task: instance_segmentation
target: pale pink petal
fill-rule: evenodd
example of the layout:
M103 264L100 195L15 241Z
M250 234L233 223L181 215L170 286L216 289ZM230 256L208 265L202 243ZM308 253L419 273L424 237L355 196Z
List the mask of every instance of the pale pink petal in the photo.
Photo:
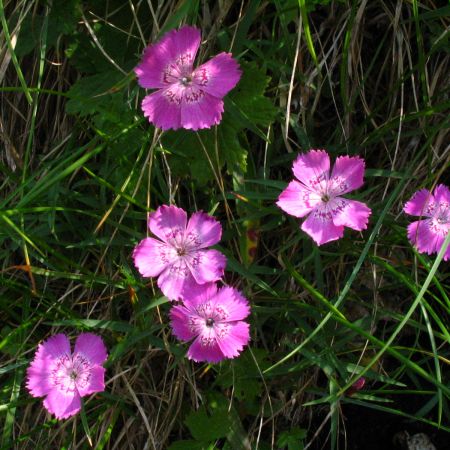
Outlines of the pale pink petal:
M186 129L190 129L195 130L207 128L220 123L223 111L223 102L222 100L212 96L204 91L197 88L193 85L192 85L185 88L183 99L181 106L181 126Z
M305 232L319 245L342 238L344 230L344 226L336 226L333 222L332 215L317 208L307 217L300 228Z
M90 370L88 382L83 384L77 383L77 388L80 395L82 397L98 392L103 392L105 389L104 377L105 373L105 369L98 365L94 365Z
M413 222L408 226L407 232L410 243L421 253L433 254L440 250L446 236L434 232L432 228L433 224L433 219L427 219Z
M204 248L215 244L220 241L222 233L222 226L216 219L201 211L193 214L189 220L186 231L185 242L187 248Z
M450 189L446 186L442 184L438 185L437 185L433 192L434 196L435 202L438 203L442 204L441 208L443 207L448 208L450 205Z
M101 365L106 361L107 357L107 351L103 341L101 337L92 333L81 333L78 337L75 344L74 354L78 353L84 355L88 360L91 365L97 364Z
M216 250L199 250L191 253L189 256L184 258L195 280L198 284L202 284L218 280L222 278L226 264L226 258L223 254Z
M216 295L210 298L215 308L222 308L226 317L221 321L224 322L237 321L245 319L250 313L250 309L248 301L237 289L227 286L217 289Z
M368 219L371 213L371 209L367 207L364 203L358 201L345 199L337 197L329 202L329 209L332 213L333 219L333 223L337 226L346 226L358 231L363 230L367 228Z
M242 350L245 345L247 345L250 339L249 324L241 321L233 324L225 324L230 327L226 334L223 338L217 339L218 344L224 356L228 358L233 358L237 357Z
M141 63L135 68L135 72L138 77L138 81L141 86L147 88L159 88L175 81L171 72L175 71L178 73L183 70L191 71L194 60L200 44L200 31L193 27L185 26L177 30L173 30L165 34L158 42L148 46L145 50Z
M336 159L328 185L328 192L333 196L345 194L362 186L364 174L365 164L364 160L358 157L341 156Z
M216 340L212 341L209 345L202 345L201 337L199 335L193 342L189 348L187 355L188 358L196 362L200 362L205 361L211 363L217 363L225 358Z
M191 313L185 306L175 306L171 308L169 313L173 334L179 339L183 341L189 341L195 337L195 335L189 327L189 320Z
M77 391L69 391L65 392L58 389L53 389L49 393L44 401L44 406L50 413L54 414L57 419L65 419L72 416L80 411L81 405L80 396Z
M232 89L236 86L241 76L241 71L237 62L230 53L224 53L224 52L217 55L207 62L196 69L193 74L193 80L196 85L202 88L206 92L213 96L221 99Z
M169 245L165 243L152 238L145 238L137 245L133 252L133 256L134 264L142 276L147 277L153 277L157 276L169 265L173 263L178 257L175 249Z
M324 150L310 150L309 152L299 155L293 164L293 172L297 179L310 188L316 191L323 191L326 187L327 181L329 176L330 162L328 153Z
M403 209L406 214L417 216L426 216L430 217L434 210L434 198L432 194L426 189L421 189L415 193L411 199L406 203Z
M168 244L174 246L181 246L183 242L187 221L187 215L184 210L173 205L170 206L162 205L153 213L149 215L148 225L152 233Z
M287 213L296 217L303 217L310 212L322 201L320 195L313 191L307 189L300 183L294 180L290 182L288 186L280 195L276 204Z
M157 127L163 130L178 129L181 127L181 112L179 100L177 96L179 89L162 89L144 97L141 106L145 116Z

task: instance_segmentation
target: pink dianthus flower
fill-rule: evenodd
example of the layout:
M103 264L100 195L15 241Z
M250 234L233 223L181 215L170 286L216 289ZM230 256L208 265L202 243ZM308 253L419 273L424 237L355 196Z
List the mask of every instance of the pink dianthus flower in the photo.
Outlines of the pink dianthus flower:
M426 189L418 190L404 207L404 212L410 215L424 217L424 219L413 222L408 226L407 232L409 241L421 253L433 254L439 252L450 228L450 190L447 186L440 184L434 190L433 194ZM450 245L444 255L444 260L450 259Z
M157 90L143 99L142 108L146 117L158 127L164 130L184 128L195 130L211 127L221 121L223 106L222 98L236 85L242 75L238 64L229 53L222 52L204 64L194 69L193 65L200 43L201 37L199 29L189 26L184 26L178 30L173 30L165 34L157 43L150 45L146 48L141 63L134 69L141 87Z
M70 417L79 412L81 408L81 398L96 392L101 392L105 390L104 379L105 369L101 366L107 358L107 352L104 343L99 336L89 333L82 333L77 338L73 355L67 335L61 334L54 335L39 345L34 358L27 370L27 387L33 397L40 397L45 396L44 407L58 419L64 419Z
M151 231L160 240L150 237L143 239L135 248L133 254L134 263L143 277L158 277L158 285L166 297L172 300L184 299L189 292L203 290L205 283L219 280L223 275L226 264L226 257L217 250L205 248L217 243L221 239L222 227L217 220L203 212L195 212L187 222L187 213L182 209L175 206L162 205L149 216L148 225Z
M342 238L345 226L359 231L366 229L371 210L364 203L354 200L349 200L341 196L360 187L363 183L364 168L365 164L362 158L356 157L342 156L337 158L330 176L330 158L325 150L311 150L305 154L299 155L293 164L293 173L297 179L290 182L288 186L280 195L277 202L278 206L289 214L299 218L307 216L301 227L318 245Z
M183 305L171 307L170 315L173 332L176 337L185 342L193 340L187 353L188 358L198 362L204 361L212 363L216 363L226 358L233 358L237 357L249 340L249 324L243 321L250 313L250 308L248 302L237 289L229 287L223 287L218 289L215 283L210 283L206 288L198 294L192 293L183 301Z

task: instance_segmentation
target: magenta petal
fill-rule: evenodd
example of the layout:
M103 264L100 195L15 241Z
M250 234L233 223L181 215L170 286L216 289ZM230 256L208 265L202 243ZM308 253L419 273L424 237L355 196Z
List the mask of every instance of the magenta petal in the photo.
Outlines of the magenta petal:
M171 91L161 89L145 97L142 102L142 108L145 117L157 127L163 130L178 129L181 127L181 113L180 104L175 101L171 101Z
M312 212L302 224L301 229L305 232L319 245L342 238L344 230L344 226L335 226L331 217L320 217L320 213L317 209Z
M358 157L341 156L336 159L329 182L329 193L336 195L341 195L359 188L363 183L365 164L364 160Z
M247 345L250 339L249 324L241 321L234 324L230 324L231 328L229 330L228 334L222 339L218 339L218 344L223 354L227 358L233 358L237 357L242 350L245 345Z
M432 225L432 219L422 220L413 222L409 225L407 230L408 238L411 244L416 247L419 252L422 253L432 254L439 251L444 241L444 236L435 233L431 230L430 225Z
M103 392L105 389L104 377L105 373L105 369L97 364L90 369L90 376L89 381L87 385L82 387L79 385L77 385L80 396L83 397L90 394L98 392Z
M307 189L300 183L294 180L290 182L288 186L280 195L276 204L287 213L296 217L303 217L312 211L321 201L321 199L319 195L313 191Z
M406 203L403 209L406 214L417 216L430 216L431 212L429 209L430 205L433 210L434 199L433 195L426 189L421 189L415 193L411 199Z
M439 185L435 187L433 194L434 194L434 198L436 203L440 203L446 205L446 209L450 207L450 189L446 186L442 184Z
M184 306L175 306L171 308L171 309L169 314L173 333L176 337L182 341L189 341L195 337L195 335L189 327L189 310Z
M187 69L191 69L200 44L201 37L198 29L189 26L185 26L177 30L172 30L164 35L159 41L149 46L145 49L142 61L135 69L139 84L143 87L148 88L159 88L166 85L165 72L169 71L174 66L178 71L183 67Z
M222 307L225 311L228 317L222 321L226 322L244 320L250 313L250 309L248 301L237 289L227 286L218 289L215 297L211 297L211 301L214 302L214 305Z
M223 275L226 264L226 258L223 254L216 250L199 250L192 253L190 257L184 258L195 280L198 284L202 284L219 280Z
M81 403L80 396L77 391L67 391L67 392L56 389L52 389L49 393L44 401L44 406L50 413L54 414L57 419L65 419L74 415L80 411L81 407Z
M205 213L200 211L193 214L189 220L186 231L185 243L192 248L204 248L215 244L220 241L222 233L222 225L214 218Z
M304 154L299 155L293 164L293 172L296 178L308 187L317 191L326 187L326 182L329 176L330 162L328 154L325 150L312 150Z
M360 231L367 228L368 219L371 213L371 209L367 207L364 203L358 201L339 198L337 198L329 202L331 204L339 202L340 208L333 215L333 223L337 226L346 226L355 230Z
M173 205L170 206L162 205L153 213L149 215L148 225L152 233L154 234L162 240L170 245L178 245L182 243L186 227L187 219L187 215L184 210Z
M159 275L166 267L174 262L177 257L175 249L167 244L152 238L145 238L136 246L133 252L133 256L134 264L142 276L147 277L154 277Z
M198 305L206 302L213 298L216 294L218 290L217 285L215 282L213 282L202 284L202 289L187 290L183 298L184 303L189 309L194 308Z
M201 90L196 91L196 88L186 88L184 93L183 102L181 106L181 126L186 129L190 129L195 130L207 128L220 123L223 111L223 101L206 93Z
M188 358L197 362L205 361L211 363L217 363L225 358L217 342L215 341L210 345L204 347L201 343L201 338L199 335L193 342L189 348L187 355Z
M107 351L103 341L101 337L92 333L81 333L78 337L75 344L74 354L79 353L85 356L89 361L91 365L97 364L101 365L106 361L107 357Z
M221 99L232 89L236 86L241 76L241 71L237 62L232 56L231 54L223 52L217 55L207 62L196 69L193 74L194 83L210 95Z

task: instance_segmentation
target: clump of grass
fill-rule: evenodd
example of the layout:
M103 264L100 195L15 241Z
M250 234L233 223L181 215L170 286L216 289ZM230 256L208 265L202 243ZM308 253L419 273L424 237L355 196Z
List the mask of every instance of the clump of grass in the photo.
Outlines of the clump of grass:
M239 2L133 2L111 1L25 2L0 1L0 97L1 174L0 375L1 448L77 448L89 445L86 428L78 416L63 422L52 420L24 388L24 372L39 341L58 331L73 336L83 329L101 334L109 348L106 391L87 400L84 413L93 448L131 448L291 448L354 447L366 438L365 449L391 446L396 432L426 431L438 447L450 429L448 376L449 310L447 263L415 252L407 241L402 207L416 189L449 182L448 7L437 7L434 2L301 1ZM229 260L225 281L242 290L252 303L252 342L241 358L216 365L193 364L184 358L185 348L172 337L167 318L169 305L152 282L141 279L131 264L131 250L145 233L147 213L159 205L173 201L188 210L204 209L220 219L225 230L221 249ZM142 95L131 72L147 43L184 22L200 27L205 41L200 57L204 60L217 50L233 52L245 71L241 82L225 103L224 123L212 132L158 132L142 117L139 106ZM299 152L324 147L333 155L350 154L365 157L367 169L363 197L373 211L368 231L348 234L338 242L318 247L273 203L291 177L290 164ZM348 390L363 375L367 381L363 389L348 396Z

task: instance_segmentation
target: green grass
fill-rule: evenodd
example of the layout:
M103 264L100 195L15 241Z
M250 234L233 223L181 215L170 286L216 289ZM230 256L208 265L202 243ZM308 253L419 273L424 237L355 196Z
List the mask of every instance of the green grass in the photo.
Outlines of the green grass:
M449 269L442 255L419 255L407 241L403 205L417 189L449 183L449 8L430 1L388 2L306 0L230 2L169 1L165 2L0 0L0 104L1 172L0 225L0 448L195 449L356 448L367 435L367 450L391 446L396 432L427 433L441 449L450 431ZM130 252L146 234L147 213L171 201L189 211L205 210L220 220L224 231L219 247L229 260L224 281L242 290L252 304L250 346L238 359L214 365L192 363L184 357L187 347L172 337L168 321L169 304L152 280L141 278L133 266ZM133 72L145 45L186 22L202 29L202 61L221 51L231 51L245 72L238 86L226 98L222 124L211 130L160 133L143 118L139 104L145 93L137 84ZM362 233L347 230L342 240L318 247L299 229L298 220L286 215L273 203L292 176L290 167L296 155L311 148L325 148L335 157L342 154L359 155L366 159L365 185L353 194L373 208L368 229ZM74 337L84 329L100 334L109 348L105 392L84 398L83 413L65 421L55 421L25 389L25 371L39 342L60 331ZM364 389L348 396L348 388L363 375L367 379Z

